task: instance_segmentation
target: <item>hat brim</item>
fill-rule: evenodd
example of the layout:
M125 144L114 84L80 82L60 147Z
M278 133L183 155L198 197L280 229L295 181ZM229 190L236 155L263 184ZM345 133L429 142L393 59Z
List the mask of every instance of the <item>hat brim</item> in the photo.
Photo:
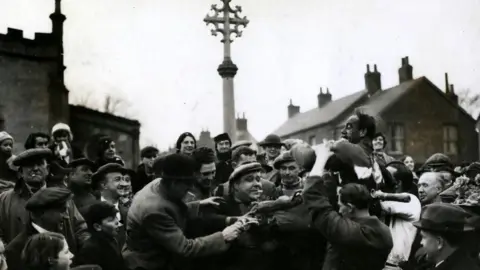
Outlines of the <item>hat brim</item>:
M101 178L110 173L113 173L118 172L123 174L127 174L128 173L128 169L121 167L116 167L108 170L106 170L100 173L96 172L98 173L93 174L91 179L92 183L93 184L94 184L98 183L101 179Z
M277 143L267 142L264 142L257 144L262 147L273 146L285 146L285 144L283 143Z
M464 224L463 228L456 229L448 228L444 226L440 226L436 227L428 226L422 223L420 219L419 221L412 222L413 225L417 228L421 230L425 230L430 231L442 233L440 232L454 232L459 233L466 232L470 232L476 229L472 226L468 224Z

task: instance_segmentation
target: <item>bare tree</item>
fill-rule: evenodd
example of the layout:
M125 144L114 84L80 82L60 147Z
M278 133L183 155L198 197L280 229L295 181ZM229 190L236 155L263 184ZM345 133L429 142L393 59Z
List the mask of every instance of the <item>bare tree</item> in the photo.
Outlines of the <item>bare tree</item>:
M97 109L97 106L94 101L93 97L93 93L94 92L86 90L88 91L72 91L71 93L70 100L72 104L87 107L93 109Z
M461 106L470 114L471 114L476 120L480 112L480 93L477 93L470 90L472 89L466 89L459 91L457 94L459 99L458 100L460 106Z
M132 106L130 102L123 98L122 97L114 96L111 94L107 94L105 97L103 105L103 110L106 114L107 113L128 118L131 117L131 108Z

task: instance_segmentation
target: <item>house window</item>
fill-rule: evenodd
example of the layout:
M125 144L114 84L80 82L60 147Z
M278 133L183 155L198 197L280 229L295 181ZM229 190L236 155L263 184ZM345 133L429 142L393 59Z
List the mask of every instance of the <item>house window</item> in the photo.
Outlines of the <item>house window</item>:
M443 127L443 145L444 153L451 155L457 155L458 153L458 131L456 126L451 125L447 125Z
M389 142L390 148L390 152L401 154L405 153L404 152L405 140L405 132L404 125L400 124L393 124L391 125L390 126L390 144Z
M310 136L308 141L311 146L316 145L316 136L314 135L312 136Z

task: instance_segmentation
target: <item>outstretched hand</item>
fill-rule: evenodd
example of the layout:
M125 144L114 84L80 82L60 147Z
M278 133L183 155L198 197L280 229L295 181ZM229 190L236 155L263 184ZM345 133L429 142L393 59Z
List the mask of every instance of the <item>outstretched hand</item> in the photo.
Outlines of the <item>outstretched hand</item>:
M209 198L202 200L199 202L200 206L210 206L217 207L222 203L225 201L222 197L209 197Z

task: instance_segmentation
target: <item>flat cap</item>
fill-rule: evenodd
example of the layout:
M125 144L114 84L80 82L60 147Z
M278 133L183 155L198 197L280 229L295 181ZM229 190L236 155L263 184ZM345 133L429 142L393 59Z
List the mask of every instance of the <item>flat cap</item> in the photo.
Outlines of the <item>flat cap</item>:
M281 165L284 163L289 162L295 161L295 160L290 152L291 151L286 151L281 154L274 160L273 167L277 170L279 170Z
M81 158L79 159L73 160L73 161L69 163L68 167L73 169L73 168L84 165L88 166L93 169L94 167L95 169L95 163L92 161L86 158Z
M253 143L250 141L244 140L243 140L235 142L232 146L231 149L233 151L238 148L242 146L245 146L250 147Z
M100 181L105 175L109 173L118 172L124 174L128 173L128 171L125 167L118 163L108 163L98 168L98 169L92 176L92 185L94 185Z
M41 210L53 208L60 207L67 202L67 200L71 198L71 191L65 188L59 187L51 187L42 189L33 194L31 198L27 202L25 208L29 211Z
M156 155L160 152L159 151L156 147L151 146L147 146L142 149L140 155L141 153L141 158L148 158L158 156Z
M214 136L214 141L217 142L226 141L224 140L230 141L231 141L231 140L228 134L227 133L223 133L221 134L220 134L215 137Z
M50 149L46 149L32 148L34 149L29 149L24 151L18 155L16 157L13 161L13 165L16 166L23 166L33 161L35 161L41 159L50 159L53 155L52 151Z
M249 163L244 163L236 168L232 173L229 178L229 182L233 182L246 175L253 172L258 172L263 170L262 166L260 163L256 162L247 162Z

